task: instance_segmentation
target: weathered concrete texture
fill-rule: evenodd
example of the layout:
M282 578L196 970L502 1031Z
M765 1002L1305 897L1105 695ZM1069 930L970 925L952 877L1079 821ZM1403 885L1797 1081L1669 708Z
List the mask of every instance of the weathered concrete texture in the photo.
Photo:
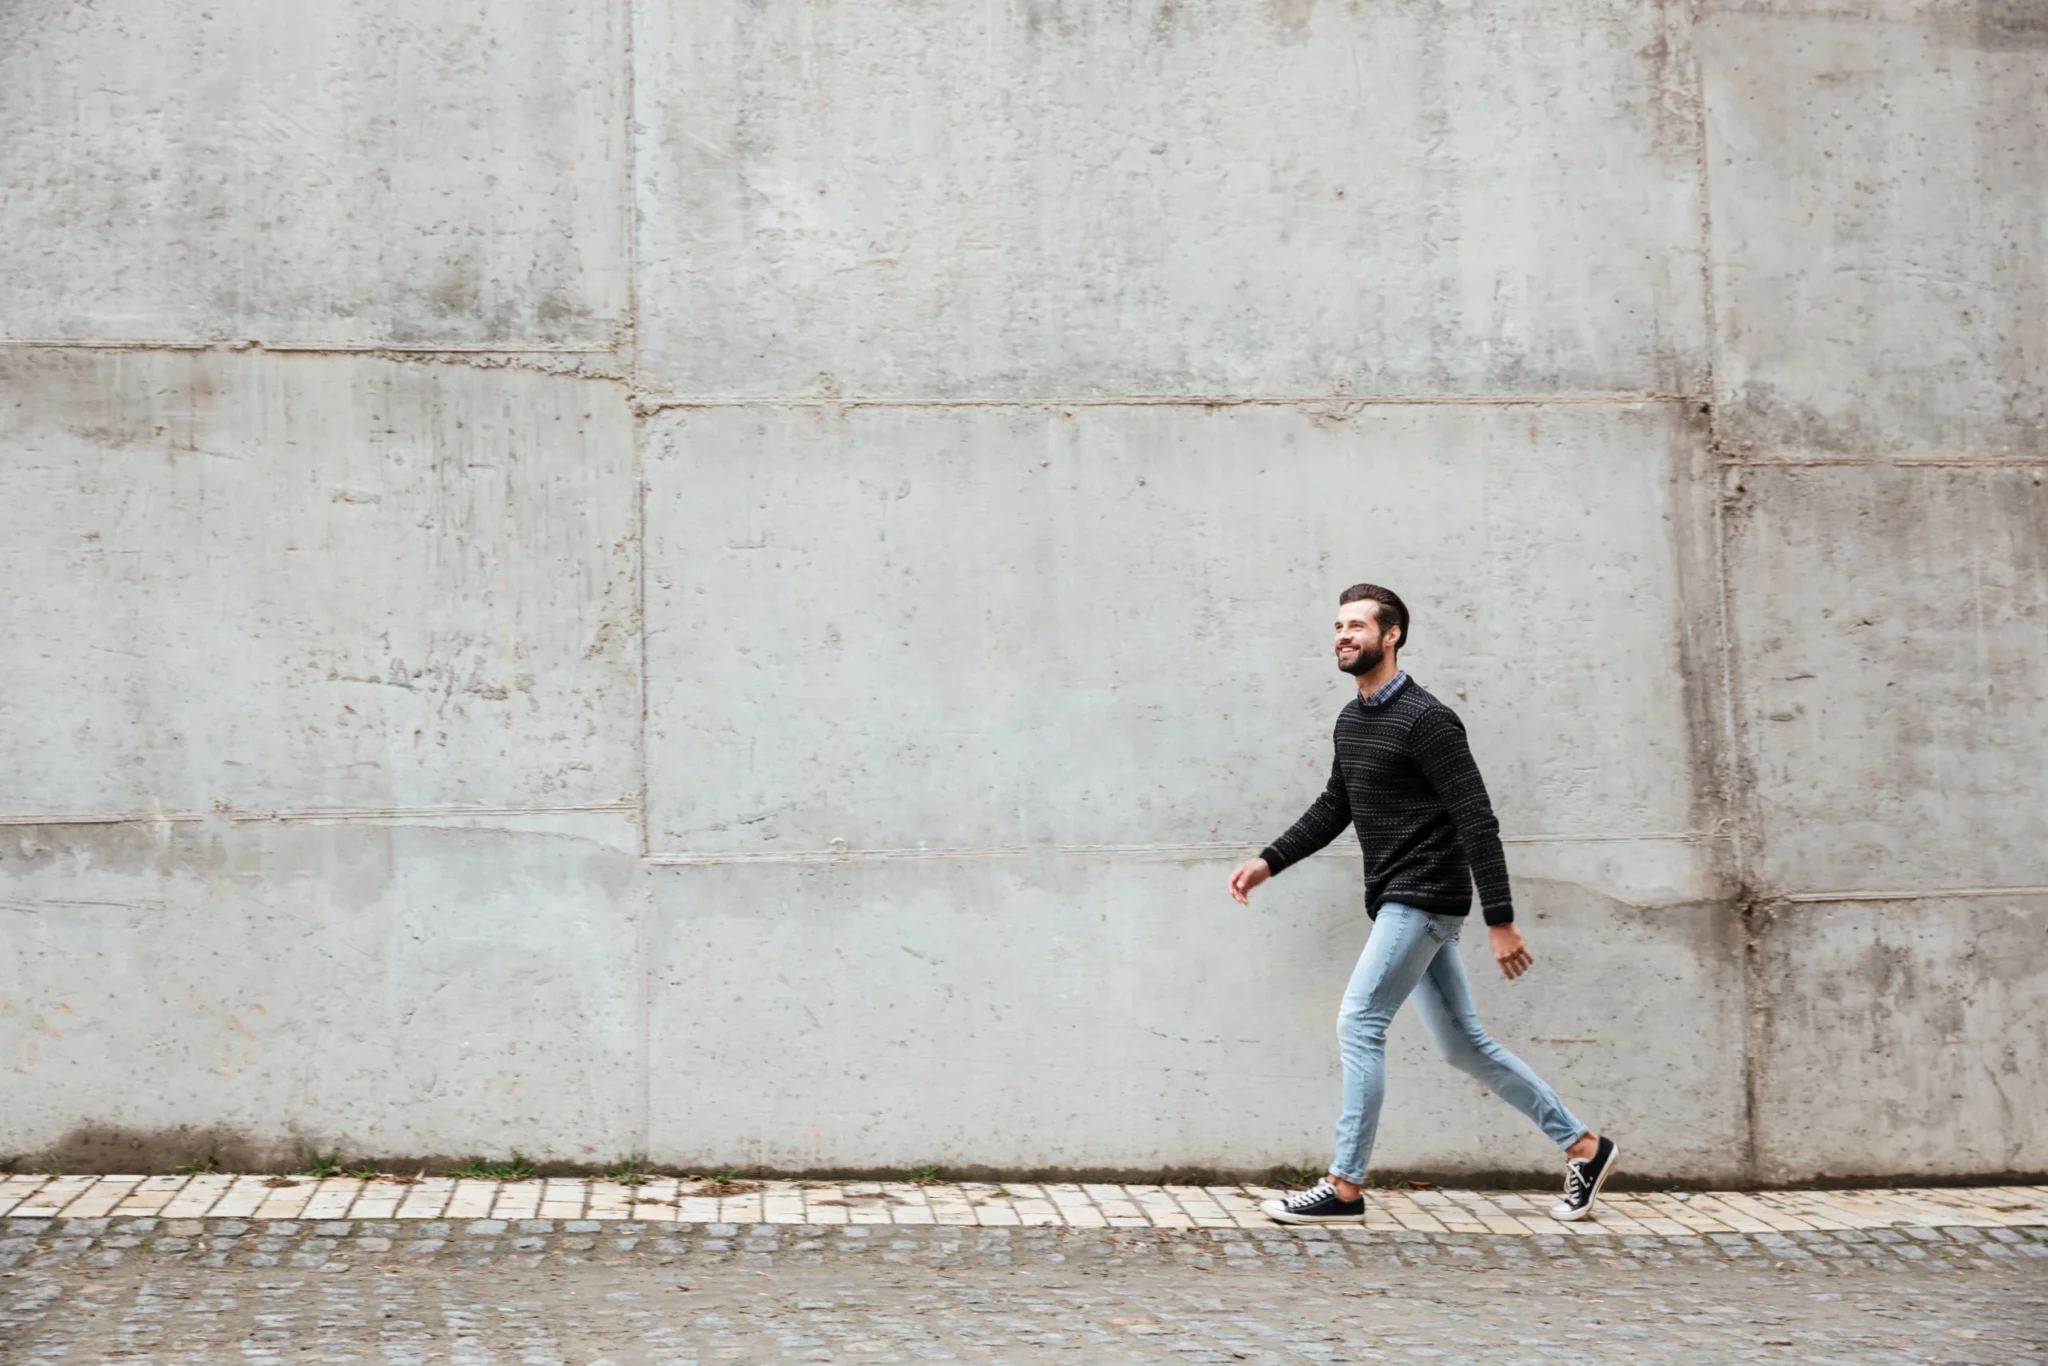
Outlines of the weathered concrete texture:
M463 1152L805 1165L1256 1166L1323 1150L1334 1088L1329 1022L1364 925L1347 854L1313 862L1236 909L1221 873L1296 815L1323 780L1341 680L1324 652L1334 591L1363 576L1395 584L1418 609L1407 666L1464 714L1500 809L1539 971L1510 988L1467 946L1490 1019L1648 1172L1699 1178L2042 1169L2042 1006L2048 610L2048 316L2044 13L2025 0L1472 0L1461 5L1027 0L995 5L568 0L72 5L0 5L0 977L0 1150L102 1153L168 1129L278 1156L305 1140L373 1156ZM1405 1025L1381 1161L1467 1172L1550 1170L1547 1144L1432 1061Z
M1733 473L1728 523L1730 623L1738 665L1738 706L1761 845L1752 856L1758 884L1781 892L1889 891L2048 885L2048 849L2040 830L2048 799L2048 678L2043 645L2048 633L2048 468L1762 468ZM2048 970L2048 944L2032 960Z
M98 1156L123 1170L160 1170L198 1156L180 1125L214 1125L226 1160L299 1161L312 1149L419 1155L532 1151L595 1163L632 1150L644 1119L637 857L567 826L474 830L380 824L217 824L0 827L0 904L10 951L0 957L0 1018L7 1100L0 1108L0 1155L45 1151Z
M1624 900L1695 899L1711 893L1712 840L1690 838L1703 797L1686 691L1666 683L1695 673L1688 578L1710 574L1679 551L1702 433L1680 405L1542 407L856 409L758 408L671 413L655 426L649 455L650 845L657 853L771 855L869 849L1260 844L1292 820L1327 779L1329 729L1347 694L1323 649L1335 584L1361 577L1398 580L1416 615L1409 668L1468 717L1510 836L1635 844L1609 888Z
M613 804L638 792L637 514L629 422L618 386L521 372L337 357L0 350L0 564L8 584L8 649L0 651L1 811L11 820L165 810L435 807Z
M1422 5L1075 3L921 6L862 0L825 7L780 0L740 12L658 2L637 7L640 333L649 380L688 395L853 394L983 398L1006 395L1699 391L1706 345L1698 220L1697 130L1685 5L1624 0Z
M624 15L612 0L357 0L336 6L221 0L198 8L172 0L104 7L33 0L0 7L0 197L7 205L7 230L0 234L0 338L108 340L247 338L289 343L609 346L628 318Z
M650 1152L787 1167L910 1166L942 1157L1015 1168L1260 1168L1276 1160L1327 1161L1337 1091L1334 1028L1336 1001L1367 928L1348 861L1314 859L1273 884L1247 912L1220 893L1227 863L1039 854L979 861L909 859L819 866L733 865L656 871L651 1054L661 1060L652 1094ZM1541 1069L1591 1121L1629 1135L1642 1171L1735 1174L1743 1164L1741 959L1727 917L1711 906L1638 912L1577 888L1527 881L1518 886L1541 971L1516 985L1498 978L1475 931L1465 949L1481 1010L1502 1040ZM1541 1132L1437 1059L1413 1018L1395 1026L1391 1089L1377 1161L1383 1167L1469 1172L1542 1172L1558 1159Z
M1940 1172L2048 1170L2048 1129L2041 1124L2041 1080L2048 1066L2048 894L1797 905L1776 910L1761 933L1759 997L1768 1004L1765 1036L1756 1042L1758 1174L1783 1181L1899 1170Z
M1807 3L1755 5L1707 17L1698 36L1707 126L1707 181L1715 298L1717 431L1730 446L1771 458L1788 454L1991 456L2037 453L2048 434L2048 277L2039 269L2048 238L2048 20L2034 2L1992 0L1974 5L1886 5L1873 15Z

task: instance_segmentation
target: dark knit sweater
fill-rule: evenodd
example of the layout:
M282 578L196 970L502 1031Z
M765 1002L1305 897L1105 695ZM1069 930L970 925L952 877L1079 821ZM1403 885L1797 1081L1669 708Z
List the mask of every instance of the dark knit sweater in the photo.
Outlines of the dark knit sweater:
M1383 704L1372 708L1356 697L1343 708L1335 725L1335 757L1328 785L1303 816L1261 854L1274 874L1322 849L1348 825L1356 830L1363 854L1367 908L1372 916L1388 900L1438 914L1467 915L1475 879L1486 924L1499 925L1513 922L1511 891L1496 819L1458 716L1411 679Z

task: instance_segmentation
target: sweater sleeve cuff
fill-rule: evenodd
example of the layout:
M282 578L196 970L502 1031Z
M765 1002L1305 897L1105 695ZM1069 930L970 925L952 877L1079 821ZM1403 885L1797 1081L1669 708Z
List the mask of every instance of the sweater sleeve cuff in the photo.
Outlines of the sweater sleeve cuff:
M1482 912L1485 923L1489 926L1502 926L1514 923L1514 913L1511 905L1485 906Z
M1258 856L1269 865L1269 875L1276 876L1285 868L1291 865L1291 861L1284 856L1274 846L1267 846Z

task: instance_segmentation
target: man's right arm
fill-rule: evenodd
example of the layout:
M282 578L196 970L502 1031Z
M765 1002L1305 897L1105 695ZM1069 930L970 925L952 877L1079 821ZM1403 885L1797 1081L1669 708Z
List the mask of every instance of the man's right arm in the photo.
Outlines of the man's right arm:
M1323 849L1352 823L1347 790L1340 765L1333 759L1331 774L1325 789L1295 823L1262 852L1261 857L1268 865L1269 873L1274 875Z

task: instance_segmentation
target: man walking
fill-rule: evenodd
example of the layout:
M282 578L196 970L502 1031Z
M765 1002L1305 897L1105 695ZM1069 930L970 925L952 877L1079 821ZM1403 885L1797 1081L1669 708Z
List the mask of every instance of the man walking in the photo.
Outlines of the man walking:
M1335 729L1335 760L1327 787L1292 828L1230 875L1230 892L1242 904L1259 884L1326 846L1349 824L1356 831L1363 853L1367 907L1374 924L1343 998L1337 1023L1344 1085L1334 1158L1327 1180L1287 1200L1265 1202L1265 1213L1282 1223L1362 1223L1362 1187L1384 1096L1386 1028L1411 992L1426 1029L1447 1062L1474 1076L1541 1127L1567 1156L1564 1197L1550 1212L1560 1220L1583 1220L1616 1165L1617 1146L1580 1123L1531 1068L1492 1040L1477 1017L1457 949L1476 881L1495 959L1511 981L1528 970L1533 960L1514 924L1510 887L1496 819L1458 716L1400 670L1397 653L1409 638L1409 613L1397 594L1376 585L1359 583L1341 593L1334 634L1338 668L1356 678L1358 695L1341 710Z

